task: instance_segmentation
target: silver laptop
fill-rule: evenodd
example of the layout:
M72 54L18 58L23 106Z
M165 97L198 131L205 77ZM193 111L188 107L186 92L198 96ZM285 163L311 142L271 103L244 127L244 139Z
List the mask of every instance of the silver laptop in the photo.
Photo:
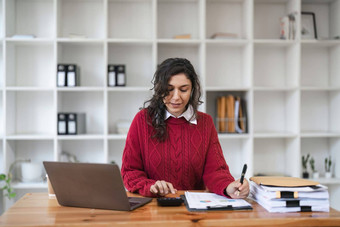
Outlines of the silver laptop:
M146 204L152 200L152 198L136 197L127 197L126 191L124 187L119 168L116 164L71 163L63 162L49 162L45 161L43 163L59 204L65 206L104 209L127 211L133 210Z

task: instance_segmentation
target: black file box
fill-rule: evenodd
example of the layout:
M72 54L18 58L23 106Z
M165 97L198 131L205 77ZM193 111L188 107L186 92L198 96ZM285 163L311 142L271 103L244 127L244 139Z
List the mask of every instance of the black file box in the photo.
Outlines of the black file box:
M126 78L125 65L117 65L109 64L108 67L108 85L109 87L122 86L126 86Z
M67 64L67 85L68 87L72 87L79 86L79 70L77 66L78 65L73 64L69 64L68 66Z
M108 65L108 85L109 87L113 87L116 86L116 76L115 65Z
M58 135L66 135L67 133L67 114L63 113L58 113L58 122L57 129Z
M57 86L60 87L65 87L66 85L66 65L60 64L58 64L57 69Z
M67 119L67 125L68 135L85 134L86 132L86 114L84 113L69 113Z
M116 85L119 86L125 86L126 84L126 80L125 65L117 65L116 68Z

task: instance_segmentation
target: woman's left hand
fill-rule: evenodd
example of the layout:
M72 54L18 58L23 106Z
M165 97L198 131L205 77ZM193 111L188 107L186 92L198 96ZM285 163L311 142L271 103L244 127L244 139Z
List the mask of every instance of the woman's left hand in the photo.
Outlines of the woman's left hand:
M229 184L225 190L226 190L226 192L230 197L235 199L246 198L249 194L250 189L249 188L249 182L244 178L243 184L240 183L240 179L237 180Z

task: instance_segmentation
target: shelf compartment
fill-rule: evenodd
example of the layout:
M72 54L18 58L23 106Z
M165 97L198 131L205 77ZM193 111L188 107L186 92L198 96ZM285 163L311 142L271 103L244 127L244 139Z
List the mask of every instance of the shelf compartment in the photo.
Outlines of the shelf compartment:
M243 138L237 139L233 138L235 139L220 139L220 143L222 147L228 148L229 149L224 149L223 154L227 164L228 164L231 174L237 179L241 177L242 168L245 163L248 165L248 171L245 177L252 176L251 170L252 168L252 162L251 158L252 156L251 152L252 148L252 140L248 138Z
M153 86L150 82L150 86L148 86L142 87L144 86L138 87L109 87L106 89L110 92L145 92L149 91L152 87Z
M207 26L206 33L206 38L210 39L212 35L219 32L236 34L238 38L236 39L249 39L251 36L250 27L249 25L251 22L250 14L251 10L250 1L243 0L235 1L226 1L214 0L206 1L206 22Z
M75 156L76 158L79 162L100 163L104 163L106 162L104 152L104 140L64 140L62 141L58 141L57 145L58 155L58 161L68 162L70 161L74 161L73 159L69 159L67 155L66 156L64 152L68 152L66 153Z
M152 0L133 1L113 0L109 0L108 5L108 34L109 38L123 38L145 39L149 39L153 38L153 26L154 22L153 13L153 4Z
M318 132L313 131L307 132L309 131L305 131L301 133L301 138L313 138L330 137L340 137L340 132L320 132L322 131Z
M169 58L185 58L189 60L194 67L197 74L200 76L202 75L202 65L199 58L201 50L201 46L198 44L194 43L190 44L170 43L159 43L158 46L158 55L157 64L161 64L163 61ZM202 80L202 77L199 78Z
M3 128L4 124L4 111L3 96L1 89L0 92L0 142L1 140L4 135L4 126Z
M299 77L299 44L285 45L276 45L256 44L254 47L254 86L265 87L279 88L284 87L289 88L293 87L297 87L299 83L298 79Z
M1 93L1 89L4 88L4 64L3 49L2 41L0 39L0 91ZM0 3L1 5L1 1ZM1 13L0 15L1 17Z
M6 121L7 135L54 135L56 126L54 102L54 95L52 91L8 91L6 98L6 112L7 117Z
M163 39L161 38L172 39L175 35L190 34L192 39L196 39L203 38L200 35L200 22L199 17L200 5L198 0L173 1L167 0L162 1L157 1L157 16L158 14L157 23L157 29L158 33L157 37Z
M110 140L108 144L108 161L110 164L113 160L121 169L122 163L122 159L123 153L125 146L125 141L123 140Z
M54 138L54 134L48 135L42 135L44 134L38 135L40 134L35 135L25 134L19 134L15 135L7 135L6 138L8 140L53 140Z
M59 87L58 86L57 91L61 91L78 92L94 92L103 91L106 89L103 87Z
M88 134L86 135L58 135L58 139L59 141L62 140L95 140L104 139L104 135L98 134Z
M340 133L340 121L339 117L340 113L339 107L340 103L340 91L301 91L301 133L322 133L320 134L328 133Z
M340 69L339 65L340 57L340 43L336 45L328 45L316 43L306 43L302 44L301 53L301 85L305 87L320 88L328 89L329 88L340 88L340 79L338 75L340 74ZM315 67L316 64L319 67Z
M250 87L251 79L251 72L250 68L245 66L250 65L250 61L251 49L250 45L242 46L233 46L222 44L215 44L209 43L206 47L206 85L209 87L228 87L232 88L239 87Z
M277 133L285 135L293 135L298 133L298 120L299 98L297 91L255 91L254 94L254 132L259 134L266 133Z
M67 112L82 113L86 113L86 135L97 134L103 135L104 131L104 115L105 117L104 110L104 93L95 91L87 92L79 91L81 92L64 91L60 91L62 92L58 92L58 113L60 112L69 113ZM57 119L57 115L52 115Z
M114 92L110 92L108 96L108 126L109 134L118 134L117 123L122 122L131 123L135 116L139 110L139 108L143 107L144 102L148 100L152 97L152 91L142 92L132 91L128 93ZM117 111L117 109L121 104L123 99L125 103L130 103L124 109L120 107L120 111Z
M48 0L44 1L40 0L14 0L10 1L6 1L6 37L11 37L14 35L33 35L38 38L53 38L55 35L54 3L54 0Z
M29 189L31 193L32 188L33 190L36 189L47 189L47 182L42 181L44 182L32 183L15 182L13 182L12 187L17 190L24 189ZM45 193L45 190L44 191Z
M6 145L6 158L7 164L6 168L10 168L10 165L16 161L30 160L33 163L37 163L41 165L42 176L41 180L42 182L45 175L42 161L53 161L54 153L54 143L53 139L49 140L36 140L32 141L26 140L7 140ZM14 181L20 182L22 181L21 172L21 163L19 162L14 165L13 171Z
M299 155L299 138L255 138L254 141L254 175L260 175L287 176L298 177L300 176L299 167L301 162L301 158Z
M271 132L267 133L256 133L254 134L254 138L294 138L298 137L298 134L296 133L288 133L290 132L286 133L274 132Z
M127 137L127 134L109 134L107 138L110 140L123 140L125 141Z
M250 103L251 98L250 97L250 92L238 91L229 90L231 91L220 90L222 91L210 91L206 93L206 113L210 115L213 119L216 129L218 128L217 121L217 101L218 97L230 95L242 97L241 98L244 102L245 100L246 110L245 108L246 116L246 133L239 133L241 134L235 133L221 133L218 135L225 135L228 137L233 135L238 136L247 135L250 129L249 126L251 125L249 117Z
M311 12L315 13L316 26L317 30L317 39L326 39L330 40L340 36L340 29L338 25L340 18L339 14L340 6L340 2L336 0L332 1L328 1L302 0L301 9L302 12Z
M55 81L54 54L54 49L53 44L49 43L38 43L34 42L28 43L17 43L11 42L7 44L6 51L7 60L6 63L7 64L6 71L6 86L23 87L52 87L55 85Z
M3 8L3 0L0 0L0 24L3 25L4 22L3 21L4 18L3 17L4 13ZM0 28L0 42L3 40L1 40L4 36L4 26L2 26Z
M104 9L104 1L100 0L89 0L85 1L73 0L57 0L58 32L58 37L68 38L72 37L85 38L105 38L106 27L105 26Z
M0 142L0 173L6 173L6 168L5 170L6 164L4 157L3 144L3 140L1 137Z
M340 153L338 152L340 147L340 137L324 137L322 138L301 138L301 156L309 154L314 158L315 162L315 169L320 173L320 177L323 177L325 174L325 158L331 156L332 162L331 172L333 173L333 177L340 178L340 171L339 173L340 167L336 164L340 162ZM308 162L308 170L310 174L310 177L312 177L312 171ZM301 167L301 175L302 173L302 165Z
M104 43L81 43L63 42L58 44L58 64L76 64L79 68L80 86L91 87L101 87L106 85L106 70L104 54ZM56 76L56 68L53 74L55 80ZM54 84L57 82L54 80Z
M295 11L300 12L299 7L299 1L291 0L279 0L281 1L275 0L254 0L254 21L253 19L254 26L254 39L280 39L280 18L289 14ZM299 29L296 30L299 31Z
M126 87L141 86L147 86L151 87L151 82L155 67L152 60L153 58L153 51L152 44L146 43L147 44L125 43L108 43L108 64L124 64L126 68L125 67L126 79ZM104 74L107 75L107 72Z

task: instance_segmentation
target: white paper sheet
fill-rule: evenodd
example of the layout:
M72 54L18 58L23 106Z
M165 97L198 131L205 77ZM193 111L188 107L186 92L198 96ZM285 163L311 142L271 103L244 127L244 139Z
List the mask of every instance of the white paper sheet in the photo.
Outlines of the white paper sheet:
M185 192L186 199L188 204L189 208L194 209L204 209L215 208L231 206L234 208L241 207L251 206L249 203L242 199L229 199L223 196L218 195L214 193L205 193L189 192Z

